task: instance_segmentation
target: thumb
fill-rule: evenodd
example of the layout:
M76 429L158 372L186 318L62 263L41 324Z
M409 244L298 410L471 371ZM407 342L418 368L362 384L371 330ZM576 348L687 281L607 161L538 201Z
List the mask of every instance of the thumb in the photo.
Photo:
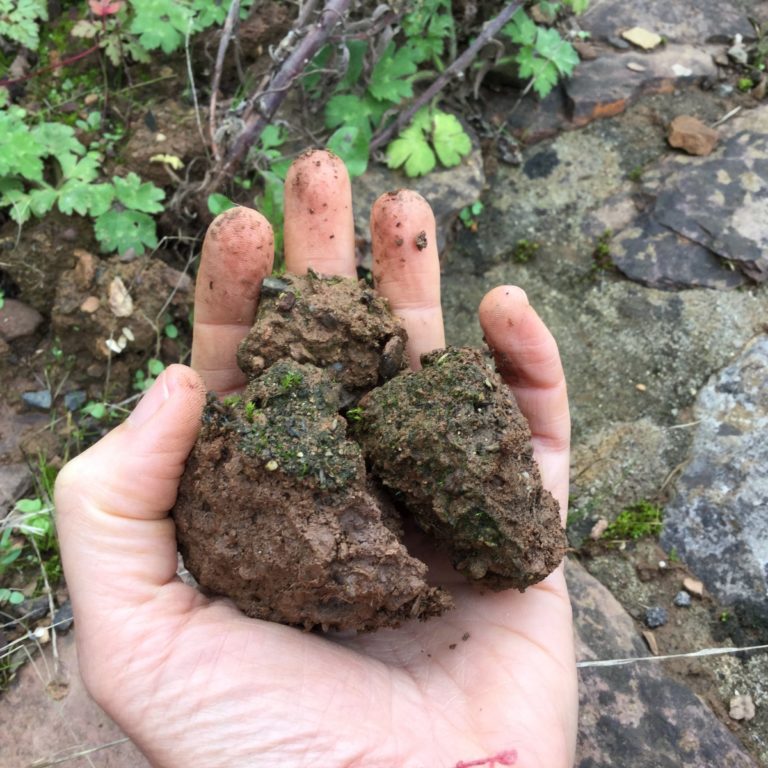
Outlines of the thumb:
M102 609L136 605L154 596L159 588L174 579L177 563L174 524L167 514L174 503L185 462L198 434L205 395L203 384L197 374L186 366L174 365L163 372L126 421L91 448L67 464L57 478L55 493L56 515L64 569L78 621L97 620Z

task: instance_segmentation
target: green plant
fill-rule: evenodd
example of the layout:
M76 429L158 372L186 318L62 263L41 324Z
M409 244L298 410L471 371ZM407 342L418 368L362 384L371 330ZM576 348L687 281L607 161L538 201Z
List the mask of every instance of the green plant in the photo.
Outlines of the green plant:
M642 165L635 166L628 172L627 177L630 181L637 182L641 181L643 175L644 169Z
M605 531L602 538L611 541L631 539L635 540L647 536L655 536L659 534L662 526L662 509L657 505L647 501L642 501L628 507L621 512L613 523L611 523Z
M738 80L737 86L740 91L744 92L748 92L754 87L754 83L751 78L747 77L743 77Z
M540 249L540 244L536 242L525 239L522 239L517 242L512 254L512 260L517 263L522 264L527 263L532 260Z
M254 415L256 407L255 403L252 401L248 401L245 405L245 417L248 422L253 423L254 419Z
M188 36L203 31L211 26L224 24L230 4L213 0L130 0L126 2L114 2L110 0L92 0L88 3L95 19L83 18L74 25L71 34L76 37L95 40L114 66L125 64L130 60L143 63L151 62L150 52L160 50L164 53L171 54L183 47ZM240 18L245 18L254 0L240 0Z
M459 219L465 227L473 232L477 232L478 226L477 217L481 215L484 209L484 204L478 200L472 204L464 207L459 213Z
M10 216L21 225L32 216L42 217L55 207L67 215L77 214L91 217L94 222L94 233L105 252L117 251L122 254L131 249L140 254L147 247L154 248L157 244L155 223L150 214L162 211L163 190L130 172L124 179L114 175L110 181L99 181L102 156L96 151L87 151L77 138L72 127L54 122L27 123L27 112L20 107L6 104L7 92L0 88L0 207L10 207Z
M390 168L403 167L407 175L411 177L423 175L433 170L439 161L445 167L452 167L458 165L464 157L470 153L472 147L470 139L457 117L433 107L425 107L417 113L409 126L402 131L399 136L389 144L386 151L387 163Z
M579 57L571 43L561 37L558 30L537 26L521 7L502 31L518 48L516 52L501 61L517 64L520 78L529 80L529 84L542 99L549 94L560 78L569 77L579 62ZM577 13L584 12L588 4L588 0L574 0L566 3ZM551 7L555 6L559 7L560 3L546 3Z
M593 267L593 271L606 270L613 270L613 264L611 260L610 245L610 241L613 235L612 230L605 230L597 239L592 255Z
M303 379L302 375L300 373L290 372L284 375L280 381L280 387L286 391L290 391L302 383Z
M355 422L359 422L362 418L364 413L364 409L358 406L348 409L346 413L346 418L350 421Z
M16 42L23 46L32 50L37 49L39 42L39 22L47 20L48 16L47 4L46 0L0 0L0 37Z
M147 363L146 372L142 369L138 369L134 374L134 379L133 386L135 390L143 392L150 388L158 376L162 373L165 368L164 362L156 358L150 358Z
M0 308L1 310L4 306L5 302L5 294L4 289L0 288Z
M403 102L414 97L414 82L427 74L426 66L440 71L444 68L443 55L455 50L455 28L449 0L419 0L412 4L402 23L402 36L390 41L366 74L365 60L371 44L366 40L347 40L338 51L330 44L320 50L304 78L304 88L312 95L318 95L323 82L317 71L331 65L334 54L346 62L346 68L325 106L325 125L334 131L326 145L344 160L352 176L364 173L368 162L370 141L374 130L382 125L387 115L402 108ZM457 118L431 105L420 110L413 120L387 148L387 161L391 168L403 167L408 176L418 176L431 171L438 162L449 167L457 164L471 151L471 141Z

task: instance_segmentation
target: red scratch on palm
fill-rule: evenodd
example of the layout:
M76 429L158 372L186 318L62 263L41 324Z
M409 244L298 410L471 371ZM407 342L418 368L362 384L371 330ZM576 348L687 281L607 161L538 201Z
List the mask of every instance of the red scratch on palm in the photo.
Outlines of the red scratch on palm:
M488 758L484 758L467 761L459 761L454 768L471 768L474 766L482 766L486 765L490 768L495 768L495 766L512 766L516 764L518 756L516 750L509 750L497 754Z

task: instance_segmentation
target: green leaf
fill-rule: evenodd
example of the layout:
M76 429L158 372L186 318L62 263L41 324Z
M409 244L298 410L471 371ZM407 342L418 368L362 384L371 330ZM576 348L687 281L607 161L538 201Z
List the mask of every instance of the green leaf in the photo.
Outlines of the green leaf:
M319 96L324 77L320 70L326 69L330 64L334 49L331 44L324 44L315 55L304 71L301 82L305 90L310 96L314 97Z
M81 410L84 414L97 420L101 420L105 417L107 410L105 403L94 401L90 401L81 408Z
M116 199L128 208L147 213L157 213L162 211L163 207L159 201L164 200L165 192L150 182L142 182L140 177L131 171L125 178L113 177Z
M48 185L45 185L41 188L31 190L29 194L30 206L31 213L39 218L43 216L52 209L56 201L58 195L58 191Z
M186 36L192 29L190 22L192 18L192 13L189 8L178 2L170 2L166 0L132 0L131 4L134 13L134 17L129 29L133 34L138 35L140 44L149 51L160 48L166 53L170 54L182 46Z
M391 142L387 147L387 163L390 168L398 168L402 166L409 177L419 176L430 172L436 165L435 155L428 142L423 130L418 126L412 125L402 131L399 137Z
M540 28L534 48L537 54L550 61L556 66L560 74L568 77L579 62L579 57L572 45L561 37L557 30Z
M211 193L207 200L207 205L209 210L212 215L216 216L236 206L234 202L224 195L219 193Z
M275 241L275 254L282 253L284 213L284 181L278 175L271 171L261 171L264 182L264 192L260 199L256 200L258 209L269 221L273 229Z
M432 141L435 152L442 165L451 167L459 164L463 158L471 152L472 147L471 140L458 119L454 115L439 111L435 111L433 115L433 126Z
M160 360L156 358L150 358L147 364L147 368L150 374L155 377L159 376L165 369L164 363Z
M405 46L397 49L394 42L390 42L373 69L368 89L371 95L378 100L398 103L413 96L412 76L417 72L417 63L414 59L414 51Z
M524 47L516 57L519 66L519 70L521 78L532 78L534 89L541 98L547 97L557 82L558 74L557 67L551 62L535 55L532 49Z
M47 4L46 0L0 0L0 36L16 42L34 51L39 46L39 22L48 20Z
M58 157L62 170L63 175L65 179L74 179L85 182L90 182L95 180L99 175L102 157L96 152L90 152L80 159L75 154L65 154Z
M179 331L176 325L172 323L167 323L164 328L164 332L167 338L171 339L175 339L179 336Z
M85 155L85 148L76 138L74 129L70 126L60 123L42 123L31 129L31 133L43 149L44 154L55 156L64 167L64 159L74 161L76 156Z
M538 28L521 7L513 16L510 22L502 28L502 32L508 36L512 42L522 46L534 46L538 32Z
M132 210L117 211L110 209L95 219L94 228L94 234L99 241L103 252L111 252L116 251L121 255L133 248L138 255L142 254L146 247L153 248L157 247L157 240L155 222L148 214Z
M326 147L337 154L344 162L351 177L359 176L366 172L368 162L371 133L369 128L362 128L350 125L340 127L328 140Z
M42 157L46 154L45 149L23 122L24 111L14 108L0 112L0 177L19 175L28 180L41 182L43 177L43 164Z
M328 128L335 128L345 125L359 125L369 123L370 106L366 101L352 94L340 94L331 98L327 103L325 109L325 123Z
M259 138L259 143L263 150L267 150L277 148L281 146L285 143L286 137L282 128L279 125L271 124L264 128Z
M23 514L30 514L40 512L44 506L41 498L34 498L32 499L21 499L16 502L14 509Z
M571 7L575 14L579 15L583 13L588 9L590 0L564 0L565 4Z

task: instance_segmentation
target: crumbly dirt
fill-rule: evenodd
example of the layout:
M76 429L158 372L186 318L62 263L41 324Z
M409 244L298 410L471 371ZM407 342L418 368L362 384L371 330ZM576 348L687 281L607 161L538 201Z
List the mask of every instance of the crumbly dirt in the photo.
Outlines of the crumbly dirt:
M482 351L470 349L438 350L422 357L423 370L399 376L368 394L360 403L364 413L356 431L374 472L386 485L404 496L406 505L420 526L450 550L455 567L473 580L495 589L517 588L522 589L545 578L563 558L565 543L557 502L543 487L533 456L529 427L511 392L491 367Z
M324 279L313 275L267 280L255 325L239 349L238 361L250 380L244 395L206 403L200 437L188 461L174 510L179 546L187 568L207 591L228 596L248 615L313 630L371 630L438 615L452 606L450 595L427 582L427 566L409 554L402 541L401 514L409 515L451 553L457 567L473 581L494 589L526 587L545 577L562 559L565 541L555 500L544 490L533 458L528 427L508 389L479 350L441 350L425 357L423 372L404 373L406 332L381 298L363 284L342 278Z

